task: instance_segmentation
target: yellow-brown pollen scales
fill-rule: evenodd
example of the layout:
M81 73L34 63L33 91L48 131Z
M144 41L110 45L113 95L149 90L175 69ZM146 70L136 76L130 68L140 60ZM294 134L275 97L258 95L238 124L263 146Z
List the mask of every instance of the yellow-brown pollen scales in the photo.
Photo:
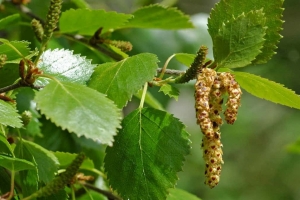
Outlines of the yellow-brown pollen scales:
M224 93L228 93L228 99L226 103L227 108L224 113L226 122L232 125L236 119L238 107L240 106L240 99L242 93L238 84L230 73L224 72L217 74L217 72L209 68L203 68L201 73L197 76L197 80L195 86L195 103L197 124L199 124L203 134L202 146L203 150L203 157L206 164L205 169L205 174L206 178L205 183L212 188L216 186L219 182L222 164L224 163L222 157L223 152L222 149L220 126L224 123L220 115L222 111L223 97Z

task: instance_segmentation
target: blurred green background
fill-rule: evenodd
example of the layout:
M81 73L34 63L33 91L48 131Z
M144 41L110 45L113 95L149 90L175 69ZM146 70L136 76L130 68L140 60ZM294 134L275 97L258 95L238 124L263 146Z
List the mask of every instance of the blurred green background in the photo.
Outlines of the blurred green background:
M252 96L244 91L242 98L242 106L239 112L238 119L234 125L223 125L221 129L224 155L224 163L220 183L216 188L212 189L203 184L204 180L204 164L200 147L202 134L195 121L193 82L180 86L181 94L178 101L168 99L162 93L158 93L158 88L150 88L152 94L159 99L169 112L173 114L187 125L187 130L191 134L192 150L185 163L183 171L179 173L178 187L186 190L205 200L300 200L300 144L294 145L297 139L300 143L300 111L272 103ZM188 53L196 53L200 45L206 45L212 50L212 43L207 31L207 18L211 9L218 0L166 0L162 1L148 0L87 0L91 8L111 10L119 12L130 13L139 7L153 3L160 3L167 6L175 6L191 17L196 29L175 31L145 30L135 29L123 30L113 34L112 38L128 40L134 45L131 55L143 52L150 52L158 55L160 61L159 65L162 67L166 59L173 54L181 52ZM299 78L300 70L300 0L287 0L284 4L285 9L284 14L283 37L278 46L277 54L267 64L247 67L238 70L256 74L282 84L300 94L300 82ZM93 60L93 63L100 63L101 59L83 46L67 42L63 38L52 39L51 48L61 47L73 49L75 53L80 53ZM32 0L32 4L29 4L39 17L45 17L45 7L49 1ZM27 40L32 40L32 32L30 27L20 27L22 34L8 36L2 33L1 37L16 38ZM126 107L125 112L135 109L138 101L134 100ZM172 60L168 68L186 69ZM208 57L213 58L211 50ZM67 0L64 2L72 2L72 0Z

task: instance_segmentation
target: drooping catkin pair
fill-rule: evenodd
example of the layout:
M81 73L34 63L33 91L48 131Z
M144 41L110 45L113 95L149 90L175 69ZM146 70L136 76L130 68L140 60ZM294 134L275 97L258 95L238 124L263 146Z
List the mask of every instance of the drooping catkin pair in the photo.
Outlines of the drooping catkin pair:
M205 183L212 188L216 186L219 182L222 164L224 163L222 157L223 152L222 149L220 126L224 123L220 115L222 111L223 96L227 91L228 95L228 99L226 103L227 108L224 113L226 122L230 124L233 124L237 116L238 107L240 106L241 90L233 75L226 72L218 73L212 69L208 68L203 68L201 73L197 76L197 80L195 84L195 103L197 123L200 127L203 134L202 146L203 150L203 157L206 164L205 173L206 178Z

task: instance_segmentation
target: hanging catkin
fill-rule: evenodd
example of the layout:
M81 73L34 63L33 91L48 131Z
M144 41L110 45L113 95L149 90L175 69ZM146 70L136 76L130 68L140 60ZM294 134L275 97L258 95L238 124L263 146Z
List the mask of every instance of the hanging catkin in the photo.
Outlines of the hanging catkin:
M220 74L219 77L225 88L227 93L228 93L228 99L226 103L227 108L225 112L224 113L226 122L229 124L233 124L236 121L238 110L241 104L240 102L242 93L239 85L235 80L233 75L227 72L224 72Z
M237 110L240 105L241 90L238 84L230 73L221 73L219 76L213 69L207 68L203 68L201 73L197 76L197 80L195 86L195 103L197 123L200 127L203 134L202 144L203 156L205 163L205 178L206 176L205 184L212 188L216 186L219 183L222 165L224 163L222 157L223 153L222 148L220 126L224 123L220 115L222 112L223 96L227 91L228 95L228 99L226 103L227 108L224 113L227 123L233 124L236 119L237 114Z

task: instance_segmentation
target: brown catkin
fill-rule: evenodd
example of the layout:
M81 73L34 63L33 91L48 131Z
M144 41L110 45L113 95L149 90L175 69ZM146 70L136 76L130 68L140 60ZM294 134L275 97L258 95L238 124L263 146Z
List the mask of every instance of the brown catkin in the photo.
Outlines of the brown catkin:
M195 84L195 104L196 112L197 124L199 124L203 134L207 136L208 137L213 137L214 134L212 121L210 120L209 115L210 111L209 104L209 97L212 85L217 74L214 70L208 68L204 68L201 73L197 76L197 80Z
M222 148L220 127L223 123L220 113L222 112L223 95L225 91L218 77L216 77L212 86L211 91L209 97L209 104L210 108L209 117L213 125L213 129L214 135L211 137L203 136L203 157L206 164L205 169L205 178L206 176L205 184L212 188L216 186L219 183L222 165L224 163L222 157L223 153Z
M228 92L228 99L226 103L227 108L224 113L226 122L232 125L236 119L238 107L240 106L241 90L238 84L230 73L226 73L226 72L218 74L212 69L207 68L203 68L201 73L197 77L197 81L195 85L195 103L197 123L200 127L203 134L202 144L203 156L205 163L205 176L206 178L205 183L211 188L215 187L219 182L223 161L222 157L223 153L222 148L220 126L224 123L220 115L222 113L223 95Z
M226 122L229 124L232 124L236 121L237 117L238 109L241 105L240 100L241 102L241 98L242 92L239 85L235 80L233 75L227 72L224 72L219 75L219 77L225 89L228 94L228 99L226 103L227 108L224 113Z

